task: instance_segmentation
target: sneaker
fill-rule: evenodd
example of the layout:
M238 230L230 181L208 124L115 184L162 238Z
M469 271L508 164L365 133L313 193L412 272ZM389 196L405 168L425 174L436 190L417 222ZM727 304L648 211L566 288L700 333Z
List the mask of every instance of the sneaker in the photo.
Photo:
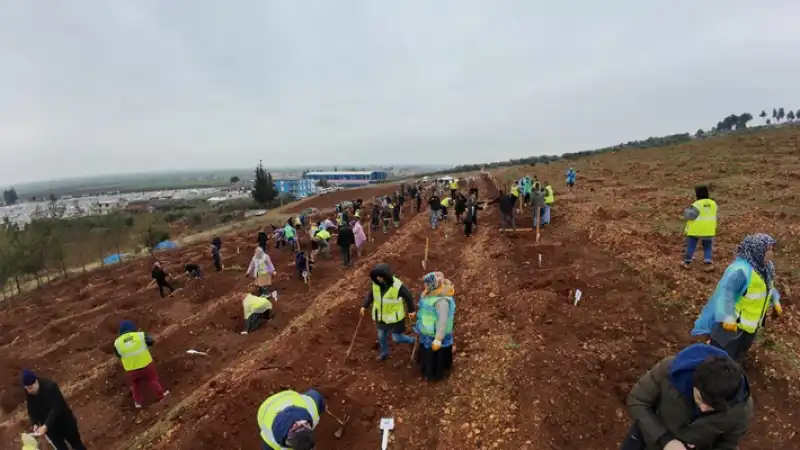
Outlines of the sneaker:
M141 409L142 407L142 405L140 404L136 404L135 402L135 405L134 405L136 409Z
M378 361L384 361L388 359L389 357L389 355L387 354L382 354L378 356Z
M690 269L691 265L691 263L687 262L682 262L682 267L685 269Z

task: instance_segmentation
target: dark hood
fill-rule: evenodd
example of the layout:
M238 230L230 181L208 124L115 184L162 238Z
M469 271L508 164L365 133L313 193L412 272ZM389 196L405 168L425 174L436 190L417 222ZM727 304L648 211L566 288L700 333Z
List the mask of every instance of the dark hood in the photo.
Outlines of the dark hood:
M671 364L669 374L669 379L672 385L677 389L688 399L693 399L694 377L694 372L697 366L710 357L715 356L729 357L725 351L706 344L698 343L690 346L679 352ZM736 403L746 401L749 396L749 384L747 378L743 375L742 386L734 401Z
M696 198L697 200L708 199L709 197L709 190L707 186L696 186L695 189Z
M388 264L384 263L380 263L374 267L370 273L370 277L374 283L386 287L392 283L393 275L390 268ZM379 282L377 278L378 276L382 277L387 282L383 283Z

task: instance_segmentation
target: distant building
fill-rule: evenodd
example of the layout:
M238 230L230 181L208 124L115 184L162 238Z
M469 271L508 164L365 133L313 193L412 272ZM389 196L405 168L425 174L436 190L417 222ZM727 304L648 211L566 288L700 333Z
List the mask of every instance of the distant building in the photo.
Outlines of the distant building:
M306 197L314 194L315 190L316 180L306 178L304 179L278 179L274 180L275 188L281 193L290 194L298 198Z
M351 171L347 172L338 172L309 172L305 174L305 178L316 181L323 180L327 180L329 184L333 185L350 186L357 186L377 183L386 180L388 177L389 173L385 171L361 171L355 172Z
M150 213L154 212L154 208L150 201L146 200L138 200L129 202L125 205L123 209L126 213L135 214L147 212Z

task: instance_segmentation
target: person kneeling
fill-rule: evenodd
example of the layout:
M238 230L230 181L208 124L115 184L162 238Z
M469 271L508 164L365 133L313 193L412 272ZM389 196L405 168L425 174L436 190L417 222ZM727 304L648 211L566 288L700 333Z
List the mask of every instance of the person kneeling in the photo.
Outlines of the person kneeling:
M257 329L262 318L265 320L269 320L273 317L272 308L273 306L269 299L265 296L259 296L248 293L242 302L243 306L246 330L241 332L242 335L245 335L256 330Z

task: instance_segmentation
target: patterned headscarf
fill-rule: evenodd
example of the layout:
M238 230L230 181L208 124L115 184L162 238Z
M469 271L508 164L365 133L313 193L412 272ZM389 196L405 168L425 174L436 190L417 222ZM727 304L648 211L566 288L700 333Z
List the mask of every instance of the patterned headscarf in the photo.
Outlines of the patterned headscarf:
M437 271L435 272L430 272L423 277L423 281L425 285L425 289L423 293L424 296L453 296L455 292L454 286L450 280L446 279L442 272Z
M775 245L776 241L772 236L764 233L760 233L752 235L747 235L739 245L736 252L737 257L747 260L764 279L768 286L771 284L774 279L775 270L772 261L765 261L766 252L769 246Z

